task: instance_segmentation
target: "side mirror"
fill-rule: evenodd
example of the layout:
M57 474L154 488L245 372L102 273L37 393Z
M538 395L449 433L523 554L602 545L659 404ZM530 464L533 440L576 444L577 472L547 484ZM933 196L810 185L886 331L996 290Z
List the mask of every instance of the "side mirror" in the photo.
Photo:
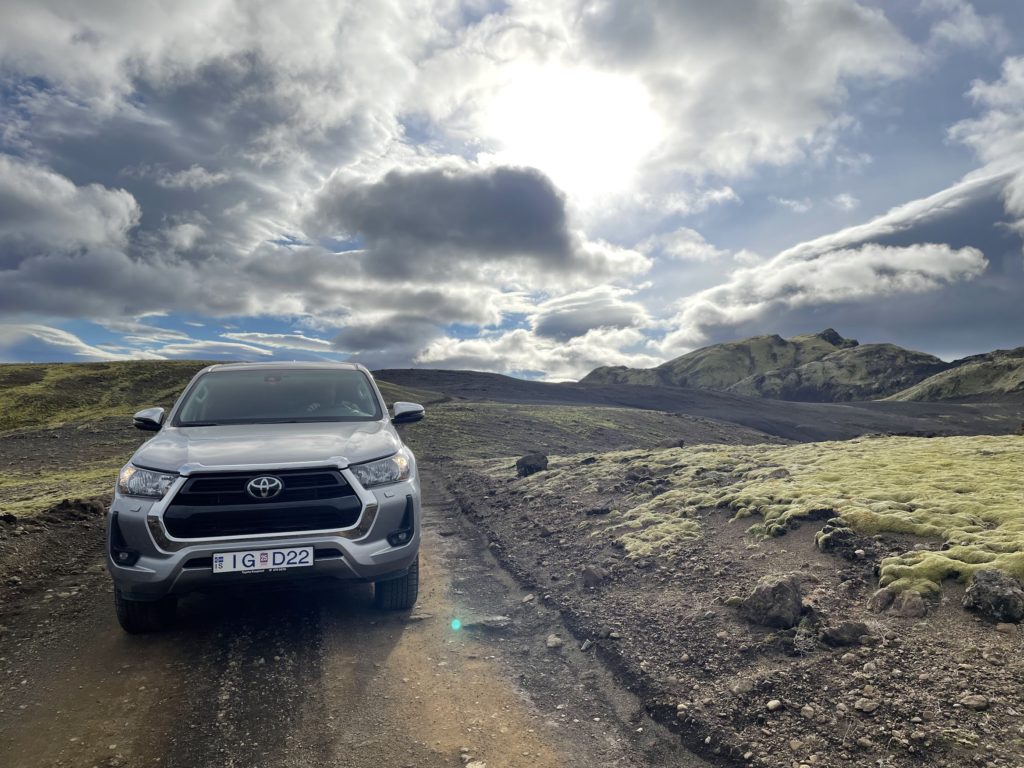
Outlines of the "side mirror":
M163 408L159 407L152 407L140 411L135 414L133 418L133 425L138 429L145 431L159 431L161 428L165 412Z
M423 406L415 403L407 402L395 402L393 406L393 411L392 422L397 424L400 423L410 423L419 421L425 416L425 410Z

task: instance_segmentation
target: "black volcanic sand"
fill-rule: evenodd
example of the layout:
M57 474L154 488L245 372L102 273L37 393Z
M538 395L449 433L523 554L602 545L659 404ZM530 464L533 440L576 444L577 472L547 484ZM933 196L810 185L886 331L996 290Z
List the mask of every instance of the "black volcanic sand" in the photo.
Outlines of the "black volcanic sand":
M1013 434L1024 423L1024 403L975 403L859 402L824 404L766 400L704 390L623 385L585 385L574 383L554 384L516 379L502 375L467 371L390 369L374 372L380 378L396 384L437 391L456 398L514 403L615 406L676 413L734 423L788 440L803 441L839 440L877 433L916 436L988 434Z

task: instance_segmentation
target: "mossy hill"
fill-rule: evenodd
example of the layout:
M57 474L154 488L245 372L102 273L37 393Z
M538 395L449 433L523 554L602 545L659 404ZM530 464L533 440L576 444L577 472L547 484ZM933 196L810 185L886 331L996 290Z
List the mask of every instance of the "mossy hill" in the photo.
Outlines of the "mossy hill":
M622 366L597 368L580 381L584 384L622 384L677 387L722 391L749 396L804 402L840 402L864 400L938 401L943 400L990 401L1024 399L1024 348L997 351L948 363L932 355L885 343L860 345L856 340L844 338L831 328L822 332L784 339L777 335L761 336L704 347L650 369L634 369Z
M633 369L621 366L597 368L580 381L587 384L616 384L657 385L720 390L725 390L749 377L774 371L794 368L820 359L838 350L857 346L858 341L843 338L832 328L819 333L803 335L784 340L780 335L759 336L737 341L713 345L699 349L650 369Z
M739 394L777 399L813 402L835 402L878 399L903 390L934 374L948 370L949 364L929 354L907 350L893 344L866 344L837 350L819 359L794 367L753 375L728 387L727 391Z
M0 431L25 427L47 427L70 422L87 421L112 416L127 416L144 407L155 406L170 407L194 374L211 363L202 361L128 361L97 363L0 364ZM382 394L389 405L397 400L431 403L445 399L439 394L378 381Z
M990 353L965 358L956 362L955 367L932 376L888 398L892 400L908 401L969 400L1018 400L1024 398L1024 346L1011 350L998 350Z

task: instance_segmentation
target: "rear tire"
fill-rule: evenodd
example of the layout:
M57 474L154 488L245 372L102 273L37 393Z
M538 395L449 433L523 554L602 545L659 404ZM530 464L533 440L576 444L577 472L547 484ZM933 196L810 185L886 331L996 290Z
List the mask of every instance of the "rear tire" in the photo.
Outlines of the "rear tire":
M124 598L116 588L114 592L115 607L118 621L123 630L130 634L140 634L160 632L169 628L173 625L175 618L177 603L176 597L168 596L155 601L137 601Z
M418 557L401 578L375 582L375 603L377 607L386 610L407 610L412 608L416 603L418 595L419 578Z

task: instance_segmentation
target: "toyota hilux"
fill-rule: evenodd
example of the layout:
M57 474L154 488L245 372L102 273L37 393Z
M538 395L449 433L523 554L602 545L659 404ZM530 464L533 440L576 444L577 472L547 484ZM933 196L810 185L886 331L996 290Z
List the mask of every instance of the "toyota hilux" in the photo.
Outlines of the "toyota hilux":
M423 419L422 405L397 401L390 412L368 369L352 363L215 364L198 372L166 416L163 408L149 408L134 415L134 426L157 434L142 445L120 472L107 521L107 566L113 579L116 614L123 629L130 633L159 631L173 623L179 596L223 585L245 585L258 589L273 582L317 576L373 582L375 603L383 609L409 609L416 601L419 581L420 489L415 457L403 443L394 425Z

